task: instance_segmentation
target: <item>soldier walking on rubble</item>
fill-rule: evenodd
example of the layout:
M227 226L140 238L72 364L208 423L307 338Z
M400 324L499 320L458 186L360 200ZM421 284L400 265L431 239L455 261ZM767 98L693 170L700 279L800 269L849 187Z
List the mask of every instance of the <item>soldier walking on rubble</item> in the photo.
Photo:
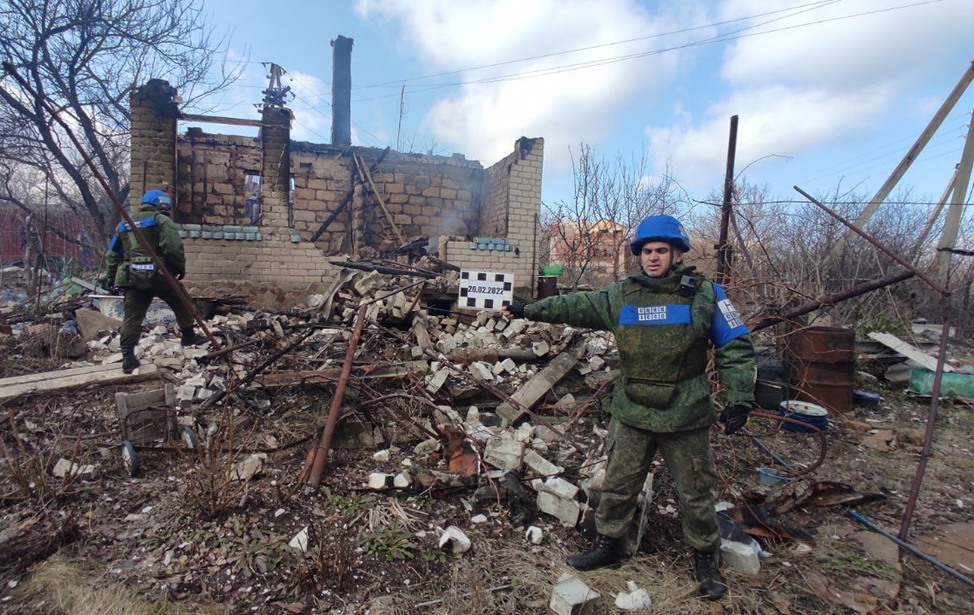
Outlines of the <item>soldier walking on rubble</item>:
M622 559L622 539L637 509L637 498L658 448L671 472L679 495L684 536L693 549L700 594L710 599L721 599L727 588L717 566L720 542L714 495L717 479L714 457L708 437L716 418L706 372L709 341L715 348L715 359L727 400L718 420L725 434L732 434L745 425L754 399L754 351L747 328L721 287L681 262L691 245L681 223L671 216L657 215L640 222L630 246L642 266L639 271L605 289L548 298L526 306L512 302L503 312L508 319L520 318L613 332L618 343L622 374L615 384L608 406L612 416L606 448L608 457L603 493L596 515L597 542L591 550L569 557L566 563L582 571L615 565Z
M195 346L207 340L195 333L193 315L182 303L161 274L157 272L151 257L141 246L127 223L120 221L111 240L106 257L106 276L100 283L107 288L125 288L124 311L120 344L123 357L122 368L124 373L130 373L141 365L134 352L141 335L143 320L154 297L160 298L172 308L181 331L182 346ZM172 199L163 190L149 190L142 196L140 211L131 213L131 217L153 250L165 263L169 271L178 281L185 276L185 251L176 226L169 217L172 207Z

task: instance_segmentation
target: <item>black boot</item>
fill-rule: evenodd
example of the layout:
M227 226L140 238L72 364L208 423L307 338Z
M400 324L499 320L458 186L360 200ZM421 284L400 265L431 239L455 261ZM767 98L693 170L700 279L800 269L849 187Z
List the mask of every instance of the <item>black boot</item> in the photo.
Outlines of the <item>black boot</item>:
M130 374L141 365L139 360L135 355L135 346L121 346L122 360L122 369L123 373Z
M208 342L207 338L197 335L193 327L188 327L186 328L181 328L181 343L183 347L197 346Z
M703 552L694 550L694 561L697 578L700 584L699 589L701 595L710 600L718 600L723 597L726 591L727 587L718 569L717 557L717 553L713 552Z
M591 550L567 558L567 564L578 570L584 571L617 565L622 557L622 542L620 538L612 538L602 535L598 535L595 545Z

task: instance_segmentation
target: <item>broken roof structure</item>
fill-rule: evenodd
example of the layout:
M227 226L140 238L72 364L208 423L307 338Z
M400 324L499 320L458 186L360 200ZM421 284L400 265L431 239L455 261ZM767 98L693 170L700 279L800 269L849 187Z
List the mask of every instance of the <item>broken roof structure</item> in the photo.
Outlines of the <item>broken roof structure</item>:
M187 251L187 283L197 294L244 293L253 296L252 288L307 294L313 285L330 283L340 268L328 261L388 257L407 246L438 254L440 259L462 268L486 269L512 274L515 288L527 296L535 286L537 222L540 208L544 139L522 137L516 140L512 152L488 168L459 154L448 156L417 154L346 145L299 142L291 139L292 113L284 105L264 103L260 121L181 115L176 103L177 92L164 81L153 80L131 94L131 206L136 207L145 189L160 188L174 195L176 216ZM205 133L195 128L179 133L180 120L241 124L260 127L258 137Z

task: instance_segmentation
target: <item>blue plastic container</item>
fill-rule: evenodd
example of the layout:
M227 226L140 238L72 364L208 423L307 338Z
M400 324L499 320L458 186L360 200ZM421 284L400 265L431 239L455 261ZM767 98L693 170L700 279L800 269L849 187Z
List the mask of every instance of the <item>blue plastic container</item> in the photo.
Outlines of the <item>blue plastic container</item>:
M828 427L828 417L829 413L827 409L818 405L801 401L784 401L779 406L779 413L785 417L804 422L823 431ZM798 433L814 433L814 430L788 422L784 422L783 426L786 431Z

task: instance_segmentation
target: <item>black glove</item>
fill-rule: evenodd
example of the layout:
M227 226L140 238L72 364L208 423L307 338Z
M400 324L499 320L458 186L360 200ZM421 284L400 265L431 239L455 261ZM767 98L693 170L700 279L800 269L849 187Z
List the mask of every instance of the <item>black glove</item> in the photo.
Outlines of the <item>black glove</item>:
M728 406L724 408L719 417L719 421L723 427L725 435L730 435L742 428L746 424L751 410L751 406L741 404L739 405Z
M511 302L505 307L506 311L510 313L514 318L524 318L524 305L516 302Z

